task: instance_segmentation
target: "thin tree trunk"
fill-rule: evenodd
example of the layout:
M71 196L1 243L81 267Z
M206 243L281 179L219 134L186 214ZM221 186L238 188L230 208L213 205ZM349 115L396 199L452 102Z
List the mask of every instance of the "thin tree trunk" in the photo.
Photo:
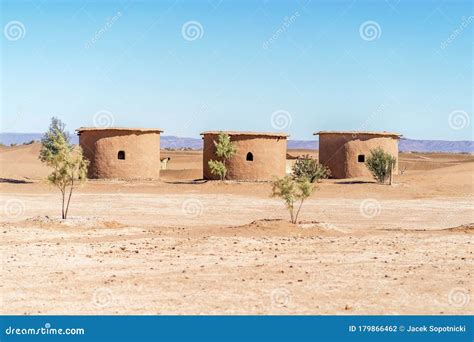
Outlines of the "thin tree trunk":
M69 207L70 201L72 194L74 183L74 179L72 179L72 181L69 194L66 208L65 215L65 220L67 217Z
M61 214L62 219L65 219L64 205L65 203L65 193L63 189L61 189L62 201L62 216Z
M297 223L297 221L299 214L300 211L304 200L301 200L299 206L299 207L296 214L295 221L294 223Z
M293 203L289 206L291 221L291 223L294 223L294 205Z
M392 185L392 177L394 165L393 163L390 163L390 168L389 181L389 185Z
M227 173L226 164L226 160L227 159L223 158L224 172L223 178L221 179L222 183L226 178Z

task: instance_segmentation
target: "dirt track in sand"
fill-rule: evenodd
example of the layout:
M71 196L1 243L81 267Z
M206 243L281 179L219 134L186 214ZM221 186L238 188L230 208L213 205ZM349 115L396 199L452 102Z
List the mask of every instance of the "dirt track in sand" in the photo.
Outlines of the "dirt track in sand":
M35 160L37 145L0 150L0 205L4 210L0 220L0 247L2 263L1 286L2 314L359 314L472 314L474 307L472 296L473 240L472 228L444 229L474 222L472 201L474 165L472 156L441 154L405 154L400 161L409 167L404 174L396 177L394 187L384 187L362 180L340 181L325 181L305 206L301 218L307 222L295 227L286 222L287 214L278 200L269 198L270 186L264 183L194 184L190 181L199 174L200 156L199 152L168 152L172 157L170 165L161 182L136 182L106 181L90 182L74 194L70 215L72 219L64 224L53 217L59 212L58 194L41 180L48 172Z

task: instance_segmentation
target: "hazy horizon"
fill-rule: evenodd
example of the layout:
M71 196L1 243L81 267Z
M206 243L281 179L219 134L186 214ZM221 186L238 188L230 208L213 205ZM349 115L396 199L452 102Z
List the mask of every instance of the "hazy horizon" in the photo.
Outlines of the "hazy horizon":
M474 153L474 142L467 140L456 141L436 140L421 140L402 138L399 143L399 152L416 152L421 153L425 152L432 153ZM161 149L185 149L189 148L194 150L198 150L202 149L202 139L197 137L180 137L163 134L160 139L160 145ZM37 141L42 138L42 133L0 133L0 144L13 146L16 145L28 144L33 140ZM304 140L292 139L288 138L287 148L290 150L300 149L309 150L319 149L319 141L317 138ZM74 144L79 144L78 136L71 132L71 142Z

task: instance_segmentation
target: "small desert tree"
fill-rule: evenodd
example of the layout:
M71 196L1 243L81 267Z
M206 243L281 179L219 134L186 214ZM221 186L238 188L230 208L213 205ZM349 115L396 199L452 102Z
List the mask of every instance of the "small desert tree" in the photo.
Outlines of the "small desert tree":
M383 149L379 147L370 151L370 154L365 163L365 164L372 174L375 179L380 183L385 183L389 178L389 184L392 184L392 173L394 168L396 164L396 158L391 155L383 150Z
M69 137L64 130L64 125L59 119L53 118L49 129L44 135L41 141L42 145L40 152L39 159L48 166L53 168L52 172L48 177L49 182L57 187L61 191L62 207L61 215L62 219L66 219L73 190L75 185L83 183L86 179L87 169L89 163L83 156L82 149L79 147L75 148L69 141Z
M63 137L67 145L71 146L69 133L65 129L65 124L59 119L52 116L50 125L47 132L43 136L41 140L42 148L40 152L40 159L43 161L42 155L47 156L45 155L50 153L55 154L58 152L55 146L55 141L60 134Z
M292 168L292 173L296 178L305 177L312 183L319 181L320 179L324 179L328 178L331 174L329 168L326 167L318 162L317 160L312 158L308 155L303 156L298 158Z
M218 136L218 141L213 141L216 148L215 155L221 160L209 160L208 164L212 174L220 177L222 181L225 179L227 172L226 161L236 154L236 149L231 141L230 136L222 131Z
M295 178L288 175L282 178L278 179L273 182L272 191L272 197L278 197L284 200L286 206L290 214L291 223L295 224L297 222L300 211L304 201L311 195L314 190L313 184L305 177Z

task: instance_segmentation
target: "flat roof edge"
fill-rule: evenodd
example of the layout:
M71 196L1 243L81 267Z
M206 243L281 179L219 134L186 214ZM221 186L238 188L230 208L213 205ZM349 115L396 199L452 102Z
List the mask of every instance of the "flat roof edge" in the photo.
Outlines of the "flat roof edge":
M86 131L128 131L149 132L157 132L161 133L165 131L162 130L157 128L141 128L121 127L81 127L74 130L79 133Z
M385 136L398 137L398 138L402 137L402 134L392 132L380 131L321 131L313 133L313 135L331 134L338 135L336 134L345 135L349 134L354 135L368 135L381 136Z
M290 135L286 133L268 132L260 132L240 131L227 131L224 130L220 131L206 131L199 134L202 136L210 134L214 135L216 134L225 133L231 136L234 135L238 135L259 136L279 137L283 137L286 138Z

